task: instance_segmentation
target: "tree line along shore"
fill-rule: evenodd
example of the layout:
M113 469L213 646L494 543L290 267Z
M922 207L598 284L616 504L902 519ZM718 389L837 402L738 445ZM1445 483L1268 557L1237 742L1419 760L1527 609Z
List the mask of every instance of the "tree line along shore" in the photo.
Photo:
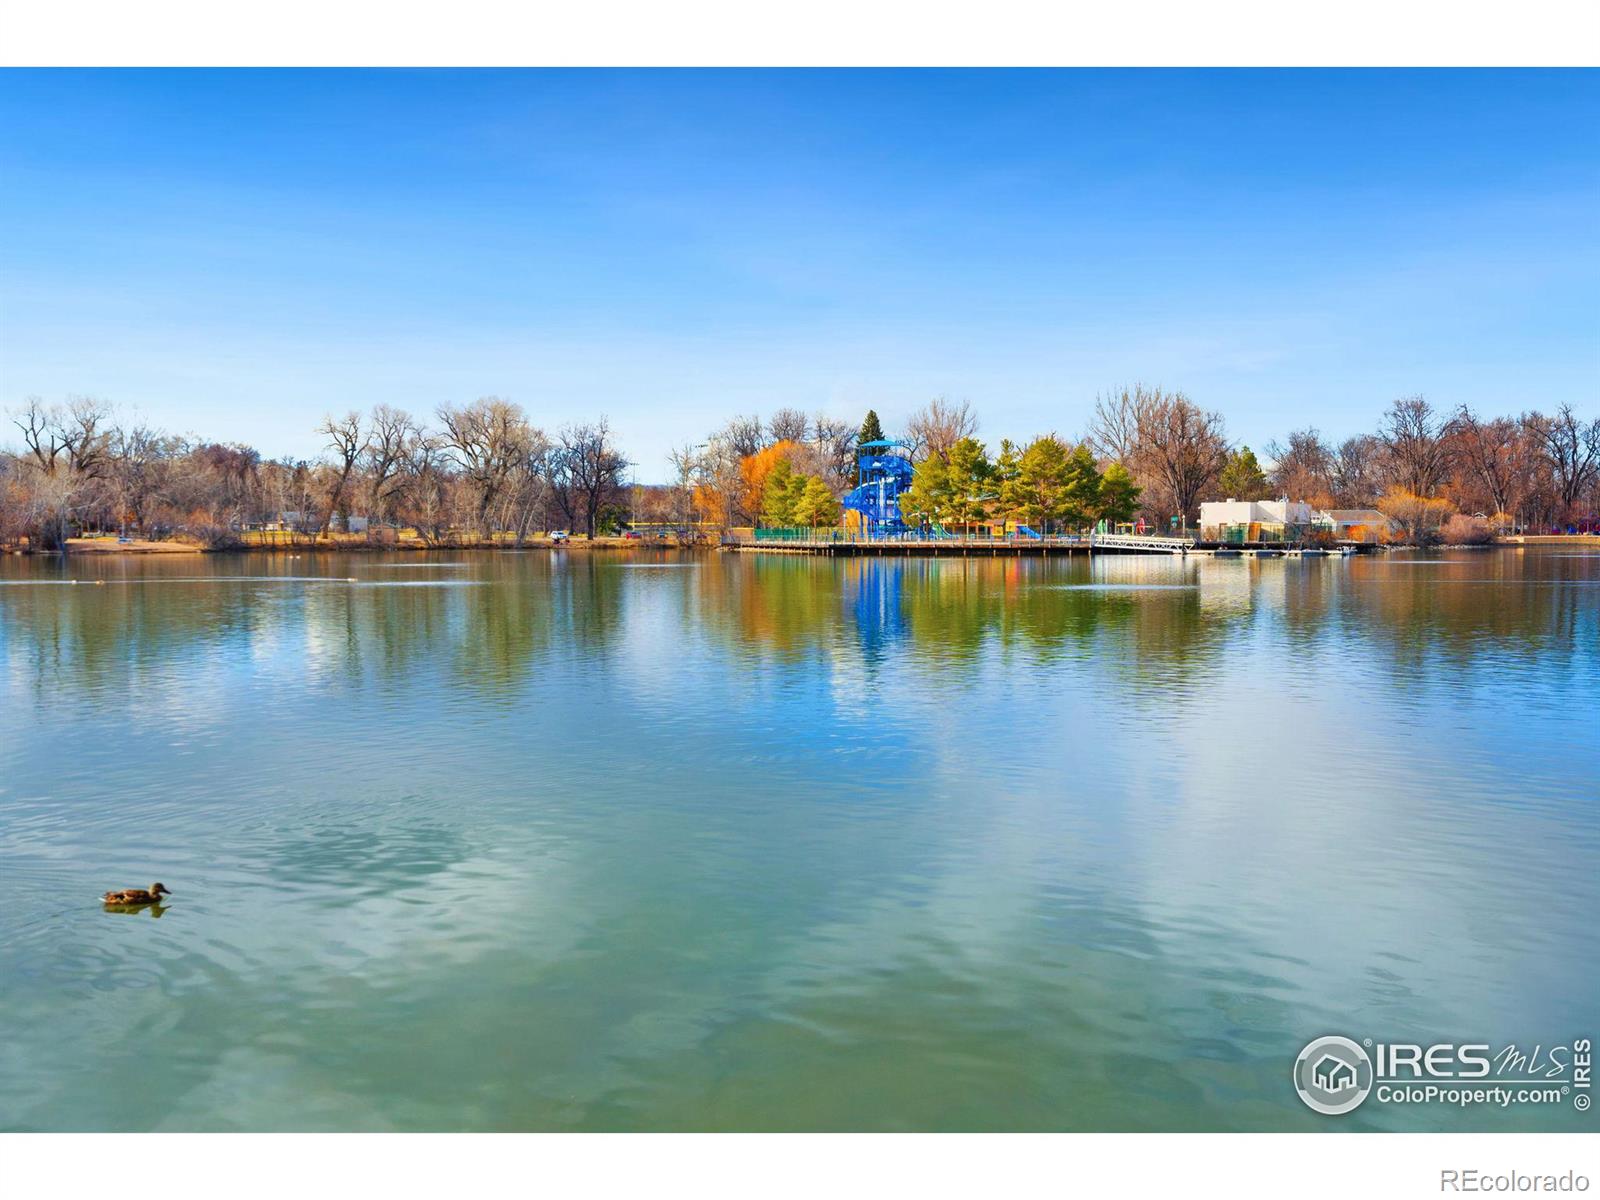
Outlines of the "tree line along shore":
M1395 399L1370 431L1330 442L1314 427L1296 429L1256 451L1229 438L1224 418L1180 393L1139 386L1102 394L1088 407L1079 432L986 441L973 405L936 398L888 433L874 410L859 422L783 407L769 417L741 416L671 452L668 481L630 484L630 462L605 417L546 433L514 402L496 397L440 407L426 420L385 404L322 421L323 453L314 459L267 458L251 446L173 434L119 416L112 405L83 396L52 404L33 398L7 414L16 436L0 452L0 548L41 552L261 549L406 549L527 547L565 536L590 548L636 545L638 536L695 544L740 527L848 527L857 514L841 509L840 498L855 484L858 446L896 440L914 465L912 484L899 501L907 522L958 526L1005 520L1059 533L1102 521L1195 522L1202 500L1289 497L1322 508L1372 508L1384 513L1409 543L1479 544L1504 534L1594 530L1600 505L1600 418L1582 416L1570 406L1487 418L1464 406L1445 410L1420 395Z

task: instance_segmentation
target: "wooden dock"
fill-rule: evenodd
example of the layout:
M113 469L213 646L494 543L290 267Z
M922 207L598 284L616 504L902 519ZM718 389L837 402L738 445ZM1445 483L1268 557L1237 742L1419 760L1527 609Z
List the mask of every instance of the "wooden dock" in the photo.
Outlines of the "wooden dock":
M730 541L722 543L722 549L738 552L788 554L841 557L991 557L1088 555L1092 549L1088 540L1042 538L1038 539L950 539L902 540L888 539L866 540L827 539L771 541Z
M1156 555L1186 557L1337 557L1350 553L1350 549L1268 544L1235 545L1150 535L1097 534L1090 537L873 539L822 537L814 539L729 539L720 548L733 552L844 557L1038 557L1115 554Z

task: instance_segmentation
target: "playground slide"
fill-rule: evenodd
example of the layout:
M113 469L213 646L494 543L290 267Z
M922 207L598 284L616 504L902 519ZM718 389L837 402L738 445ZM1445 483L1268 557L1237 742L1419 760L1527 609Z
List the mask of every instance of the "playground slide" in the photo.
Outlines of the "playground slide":
M1042 539L1042 535L1029 527L1019 525L1016 530L1020 535L1037 540Z

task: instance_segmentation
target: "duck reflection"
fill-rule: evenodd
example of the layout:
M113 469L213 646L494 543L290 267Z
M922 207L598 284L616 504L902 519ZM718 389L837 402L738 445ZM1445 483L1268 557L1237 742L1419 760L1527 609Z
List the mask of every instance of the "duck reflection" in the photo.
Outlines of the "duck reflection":
M141 903L104 903L103 908L106 913L113 913L127 915L136 915L147 913L152 919L159 919L170 906L163 904L158 901L148 901Z

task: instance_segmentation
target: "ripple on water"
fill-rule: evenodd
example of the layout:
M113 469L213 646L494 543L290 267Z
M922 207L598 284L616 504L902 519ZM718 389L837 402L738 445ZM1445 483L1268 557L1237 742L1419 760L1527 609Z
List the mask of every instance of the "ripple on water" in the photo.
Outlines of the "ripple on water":
M45 1128L657 1128L1315 1128L1283 1091L1294 1050L1325 1029L1465 1029L1537 1042L1580 1027L1592 1009L1600 752L1576 715L1600 707L1599 564L1507 554L1470 560L1508 587L1451 587L1464 572L1386 572L1376 561L1328 572L1055 560L854 563L733 557L625 564L486 554L445 563L308 555L329 576L262 576L260 559L189 563L172 589L7 592L0 610L0 1123ZM105 913L94 896L160 878L176 891L162 915ZM328 586L465 582L479 590L352 599ZM671 587L632 587L606 566L683 569ZM105 1100L141 1088L172 1098L154 1118ZM0 562L4 582L37 580L42 564ZM1498 1117L1451 1112L1451 1128L1498 1128ZM1338 897L1305 883L1334 868Z
M420 580L369 580L357 582L359 588L466 588L486 586L489 581L456 579L442 580L430 579Z
M1157 591L1199 591L1201 585L1196 583L1174 584L1152 583L1084 583L1082 584L1063 584L1041 585L1048 590L1059 591L1119 592Z

